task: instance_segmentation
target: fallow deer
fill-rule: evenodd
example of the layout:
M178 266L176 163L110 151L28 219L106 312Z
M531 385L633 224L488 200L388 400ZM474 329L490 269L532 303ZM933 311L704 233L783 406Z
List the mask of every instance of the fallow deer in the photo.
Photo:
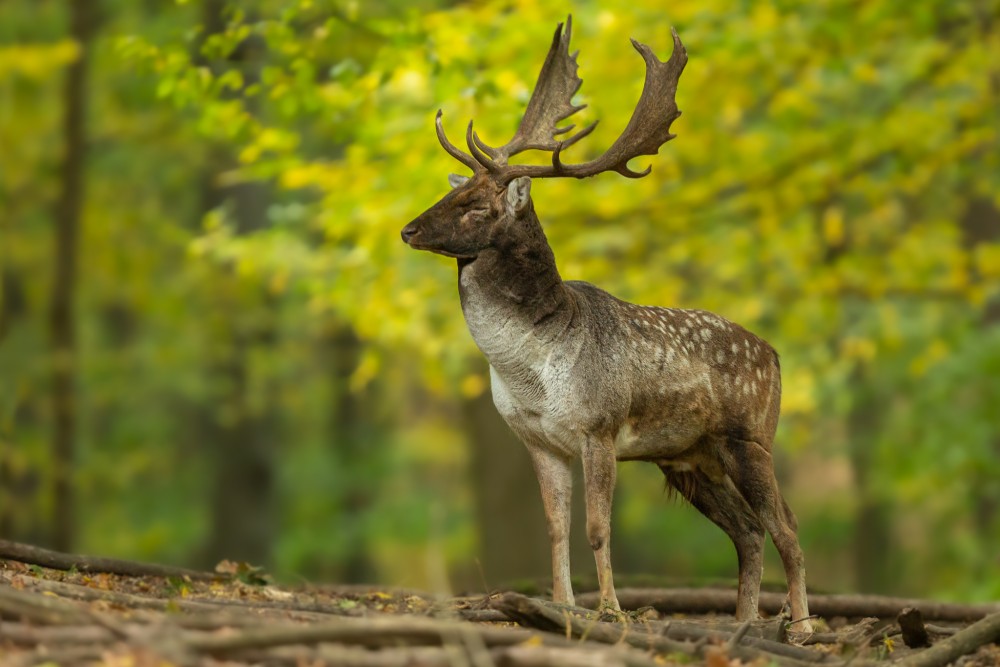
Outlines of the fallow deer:
M630 158L653 154L674 136L669 127L680 114L675 101L676 86L688 56L675 30L670 60L661 62L647 45L631 40L646 64L644 88L626 129L603 155L586 163L564 164L561 152L592 132L596 123L560 139L575 126L557 126L582 108L571 101L582 82L577 73L576 53L570 54L571 17L558 28L517 132L505 146L490 147L468 125L466 154L447 140L438 110L435 129L442 148L472 171L472 177L450 175L451 192L403 228L401 238L412 247L457 258L461 307L473 339L489 361L493 400L502 417L527 447L540 484L552 551L554 601L573 604L568 544L573 459L582 458L586 501L586 533L595 555L603 609L620 610L613 583L609 544L611 511L617 461L639 460L657 464L672 487L727 533L738 551L739 573L736 618L756 619L766 530L772 537L785 568L792 617L809 629L803 554L798 543L796 520L781 495L774 474L771 449L779 414L780 378L778 355L768 343L736 324L706 311L640 306L625 302L586 282L562 280L529 195L531 179L565 177L584 178L611 171L633 179L647 175L629 168ZM510 158L529 149L551 152L551 165L510 164Z

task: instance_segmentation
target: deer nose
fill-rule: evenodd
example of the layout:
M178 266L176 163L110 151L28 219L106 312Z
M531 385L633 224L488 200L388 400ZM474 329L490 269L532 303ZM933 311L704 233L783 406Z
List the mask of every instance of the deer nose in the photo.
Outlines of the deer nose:
M412 238L416 235L417 231L417 226L411 223L404 227L401 232L401 237L403 241L408 244Z

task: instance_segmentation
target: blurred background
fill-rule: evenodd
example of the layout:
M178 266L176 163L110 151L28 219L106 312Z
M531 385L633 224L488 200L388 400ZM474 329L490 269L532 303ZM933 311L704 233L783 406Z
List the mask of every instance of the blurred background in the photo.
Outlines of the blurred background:
M527 455L491 407L486 369L461 320L453 260L410 250L398 239L401 227L447 192L447 173L466 171L437 145L432 120L439 106L456 142L470 117L494 146L513 135L558 22L572 11L583 86L578 122L603 121L567 158L580 161L603 151L624 127L640 92L644 66L627 41L633 36L667 58L675 25L691 54L678 91L677 139L636 167L654 166L650 177L538 182L532 193L565 279L586 279L634 302L711 309L765 336L781 353L785 390L777 450L778 476L798 519L812 588L976 599L1000 597L1000 1L990 0L752 2L634 0L610 2L390 0L4 0L0 13L0 536L66 550L208 567L224 557L265 566L284 580L371 582L444 590L480 590L549 577L549 551L540 500ZM735 580L736 556L724 533L687 506L667 498L656 467L623 463L614 508L613 549L617 580L687 583ZM573 572L586 588L594 569L577 512ZM765 580L782 582L777 554L769 547Z

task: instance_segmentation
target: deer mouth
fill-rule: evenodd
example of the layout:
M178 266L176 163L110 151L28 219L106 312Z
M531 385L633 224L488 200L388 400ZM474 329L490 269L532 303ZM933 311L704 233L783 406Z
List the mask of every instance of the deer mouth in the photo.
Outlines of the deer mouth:
M475 259L476 255L465 254L455 252L429 244L423 243L418 240L420 235L419 231L411 228L408 226L401 231L402 240L413 249L426 251L457 259Z
M474 259L478 256L476 255L456 253L448 250L414 242L408 242L408 245L413 249L426 251L452 258L459 259Z

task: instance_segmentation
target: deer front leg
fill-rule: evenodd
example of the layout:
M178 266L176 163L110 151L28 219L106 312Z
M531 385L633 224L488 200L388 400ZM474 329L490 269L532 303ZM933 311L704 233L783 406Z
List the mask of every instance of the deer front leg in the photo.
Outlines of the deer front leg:
M570 575L569 535L570 531L572 487L572 475L571 460L562 458L540 447L528 447L539 482L551 545L553 580L553 600L560 603L575 604Z
M594 550L601 596L600 609L621 610L614 588L610 555L611 513L613 495L616 478L616 460L612 442L602 442L595 438L588 438L582 453L585 488L587 520L587 535L589 543Z

